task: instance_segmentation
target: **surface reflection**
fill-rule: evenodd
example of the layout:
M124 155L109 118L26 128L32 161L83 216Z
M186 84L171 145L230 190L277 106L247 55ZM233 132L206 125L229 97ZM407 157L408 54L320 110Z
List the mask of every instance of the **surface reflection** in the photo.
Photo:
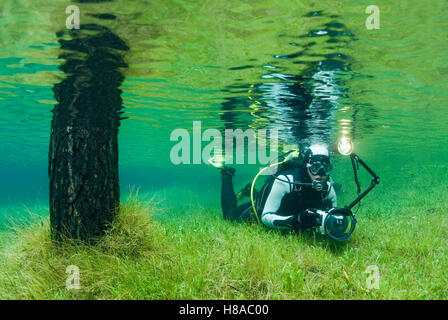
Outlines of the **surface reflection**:
M232 128L243 123L247 122L249 127L257 128L278 129L280 140L285 144L307 145L311 143L331 144L334 135L344 135L355 139L357 115L369 113L358 108L369 108L365 105L353 105L348 107L341 101L348 97L349 93L344 79L351 75L351 66L353 58L341 52L341 48L348 46L355 38L351 31L347 29L344 24L337 21L337 16L331 16L331 21L324 24L319 29L312 29L302 36L283 35L278 36L291 44L295 51L289 54L273 54L274 60L271 64L263 66L268 72L262 76L262 81L255 84L237 84L227 87L222 91L228 94L221 106L224 112L221 118L224 122L224 129ZM242 119L242 113L236 111L243 109L250 110L251 119ZM310 13L304 16L309 19L324 14L319 11ZM345 116L342 120L337 118L335 113L339 110ZM290 72L293 69L300 69L299 73ZM279 61L290 61L287 66ZM300 64L300 68L293 67ZM245 92L246 96L241 95Z

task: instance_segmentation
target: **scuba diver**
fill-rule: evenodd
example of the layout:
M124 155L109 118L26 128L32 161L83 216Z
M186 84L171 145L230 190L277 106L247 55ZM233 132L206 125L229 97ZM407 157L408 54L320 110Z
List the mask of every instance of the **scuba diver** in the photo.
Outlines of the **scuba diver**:
M350 157L358 196L350 204L337 208L336 192L341 191L341 185L330 180L332 168L328 147L335 135L335 130L331 130L336 120L335 110L340 110L339 98L348 96L347 86L342 75L351 72L351 57L337 52L351 42L354 36L343 24L336 21L330 21L321 28L295 38L303 39L302 43L290 42L295 47L301 47L298 51L287 55L274 55L278 59L291 59L292 65L300 64L301 74L296 75L283 72L284 63L263 66L271 70L262 76L264 80L257 84L236 84L226 87L223 91L228 93L221 105L224 130L235 129L237 123L244 123L245 120L236 118L244 114L239 110L248 110L253 118L249 127L255 128L278 129L280 134L278 138L286 144L294 144L309 147L301 150L298 158L285 160L262 169L251 182L235 195L232 180L236 169L208 160L211 164L220 169L222 177L221 204L224 219L234 221L255 221L270 228L296 230L309 228L336 241L347 241L353 232L357 223L356 216L362 200L379 182L379 178L375 173L357 154L353 153L353 144L348 137L360 136L355 129L356 116L361 110L355 109L351 120L343 123L341 130L344 135L338 145L338 150L341 155ZM254 188L257 177L267 168L277 166L277 174L270 176L258 193ZM358 176L360 165L372 176L370 186L362 192ZM251 201L238 205L238 201L244 196L250 196ZM313 12L305 17L313 17L322 13ZM317 37L327 38L327 41L315 41ZM312 62L306 62L305 56L313 57ZM249 97L249 104L246 96L240 95L247 90ZM351 211L357 205L356 213ZM315 57L323 57L316 61Z
M269 228L296 230L313 227L319 224L320 214L314 211L319 210L328 210L337 206L336 193L329 176L332 170L328 148L323 145L312 145L305 150L304 155L297 159L290 160L283 165L279 167L280 171L278 175L272 175L266 182L260 191L256 193L256 201L237 205L237 196L234 191L232 180L236 169L223 165L219 166L211 163L220 169L222 177L221 201L222 211L224 219L234 221L250 221L254 218ZM238 198L250 195L250 188L251 184L247 184L238 194Z

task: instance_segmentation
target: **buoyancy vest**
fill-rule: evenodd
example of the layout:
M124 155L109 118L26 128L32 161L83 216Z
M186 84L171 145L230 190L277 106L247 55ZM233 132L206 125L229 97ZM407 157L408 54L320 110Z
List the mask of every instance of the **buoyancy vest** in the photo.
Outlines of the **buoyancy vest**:
M258 195L256 202L256 209L260 218L267 199L271 191L275 179L288 180L287 176L292 176L294 184L291 184L290 192L283 196L280 207L277 214L284 216L296 214L301 211L308 209L317 209L326 210L332 208L332 202L327 197L329 191L328 184L325 184L326 188L321 191L316 191L310 186L303 186L296 183L311 183L304 167L300 166L289 170L283 171L276 175L269 177L263 186Z

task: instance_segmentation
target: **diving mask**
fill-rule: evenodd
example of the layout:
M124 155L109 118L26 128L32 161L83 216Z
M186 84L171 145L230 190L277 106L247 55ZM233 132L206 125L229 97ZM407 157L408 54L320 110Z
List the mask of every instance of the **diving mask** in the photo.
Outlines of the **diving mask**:
M328 162L323 162L317 161L310 164L307 164L307 168L309 168L311 173L314 175L316 175L320 173L322 175L328 175L331 173L332 169L332 165Z

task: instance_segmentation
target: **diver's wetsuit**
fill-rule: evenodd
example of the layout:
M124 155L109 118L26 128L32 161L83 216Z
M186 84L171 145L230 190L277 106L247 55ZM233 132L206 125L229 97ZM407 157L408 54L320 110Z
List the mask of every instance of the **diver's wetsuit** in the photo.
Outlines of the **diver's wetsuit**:
M269 192L266 198L261 214L261 222L265 225L272 228L289 229L297 229L298 213L308 209L321 209L325 210L337 206L336 194L330 182L327 182L327 189L322 191L317 191L308 186L296 186L286 181L303 182L310 182L307 174L304 168L298 168L296 169L283 172L274 180L270 189L265 189ZM236 221L247 221L254 217L251 201L238 206L237 201L232 182L232 176L222 172L221 205L224 219ZM257 195L263 197L263 194ZM256 210L261 212L261 209Z

